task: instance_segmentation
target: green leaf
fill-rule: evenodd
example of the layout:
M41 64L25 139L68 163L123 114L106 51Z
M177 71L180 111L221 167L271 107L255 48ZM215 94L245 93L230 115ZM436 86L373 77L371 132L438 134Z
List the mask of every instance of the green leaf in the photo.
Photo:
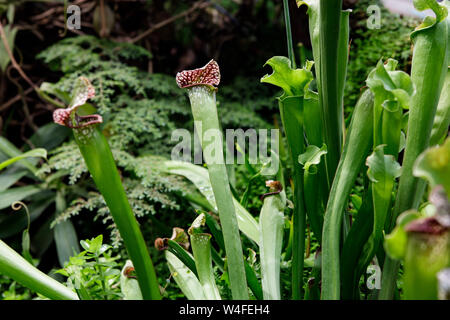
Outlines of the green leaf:
M189 300L205 300L206 298L204 294L202 286L199 281L195 274L178 259L175 255L168 251L165 251L165 255L171 274L175 280L178 286L185 295Z
M126 194L113 156L107 140L99 128L95 125L85 127L80 130L77 129L73 130L75 139L88 169L96 186L102 195L106 203L123 240L128 253L136 269L137 277L144 299L151 299L160 300L161 296L155 270L144 239L135 216L129 202ZM97 250L102 250L100 243Z
M384 155L384 149L385 145L381 145L376 147L372 154L366 159L366 164L369 168L367 173L369 178L372 183L371 188L372 192L371 196L373 203L373 221L371 233L363 248L359 258L357 267L356 274L360 275L364 272L376 253L383 239L383 231L388 214L391 208L391 196L394 186L395 179L400 176L401 168L392 155Z
M294 203L292 245L292 278L293 288L292 295L294 299L300 299L301 295L301 286L303 276L304 260L304 253L306 222L306 214L303 191L304 189L304 173L298 162L299 155L303 153L305 148L304 143L304 120L303 113L304 97L298 96L284 96L279 99L279 108L283 126L285 133L288 146L290 160L293 170L294 195L293 196Z
M274 72L270 75L266 75L261 78L261 82L271 84L280 87L284 90L284 96L303 96L308 89L309 83L313 80L313 76L311 70L301 69L292 69L290 60L286 57L280 56L275 56L268 60L265 65L270 65Z
M103 239L103 235L100 234L100 235L89 241L88 239L87 242L89 243L89 247L87 250L92 253L97 254L101 248L102 247Z
M211 247L210 240L212 235L205 233L201 233L206 221L206 217L204 213L197 216L188 231L190 235L191 244L195 262L198 278L203 289L206 299L211 300L220 300L221 298L217 287L215 281L214 273L212 268Z
M172 253L185 265L197 276L198 275L197 270L195 264L195 262L189 252L181 246L175 241L171 239L167 239L168 250ZM189 244L189 240L187 240L188 242Z
M4 137L0 137L0 151L9 157L15 157L19 156L23 153L9 141L5 138ZM37 172L37 168L29 161L25 159L22 159L18 162L28 169L33 173Z
M434 146L429 148L419 155L414 165L413 174L418 177L428 180L432 187L438 185L442 185L446 191L447 195L450 195L450 138L447 138L442 146Z
M22 234L22 255L29 263L33 264L33 260L30 251L30 237L29 230L27 229L25 229Z
M280 268L284 223L284 213L285 204L281 196L278 194L276 195L267 196L264 200L263 206L261 210L259 224L260 222L261 236L260 244L261 274L263 294L265 300L281 300L280 279Z
M414 87L409 75L402 71L395 71L398 61L389 58L384 65L381 59L377 65L370 73L366 81L367 85L373 93L375 98L374 115L374 146L382 144L387 144L386 153L397 157L400 147L402 123L402 109L409 109L411 102L411 98L414 93Z
M372 144L373 132L373 95L370 90L366 90L358 101L353 114L343 151L330 192L329 198L325 215L322 236L322 284L326 283L326 287L328 292L326 297L336 299L340 297L340 252L341 226L350 193L362 165L363 165Z
M388 59L385 65L381 59L375 68L370 72L366 82L369 88L371 89L375 96L375 105L382 105L388 101L397 101L403 109L409 109L410 99L414 92L413 84L409 75L402 71L395 71L395 68L398 63L395 59ZM394 112L396 109L392 109L388 111Z
M28 170L24 168L10 167L0 174L0 192L5 190L16 183L18 181L27 174Z
M16 156L0 163L0 170L22 159L30 157L34 157L47 158L47 152L45 149L41 148L37 148L24 153L18 156Z
M41 191L42 191L42 189L38 187L33 185L28 185L30 186L19 187L7 189L7 190L0 192L0 209L3 209L9 207L13 202L20 201L37 193Z
M59 264L64 267L65 262L68 262L71 257L79 253L80 251L78 243L78 238L74 226L70 220L66 220L59 223L55 225L54 230L54 236L57 252Z
M33 266L16 252L2 241L0 239L0 273L18 282L34 291L35 291L51 299L62 300L77 300L78 298L75 292L74 292L60 283L42 272Z
M209 179L208 170L204 168L187 162L175 161L166 161L165 163L166 169L168 173L181 175L190 180L205 197L212 206L217 212L217 208L214 195L211 184ZM239 228L249 238L259 244L259 227L257 222L251 215L237 200L233 198L233 202L235 207Z
M21 210L23 211L13 213L9 212L5 213L6 217L3 219L1 219L0 228L0 238L4 239L18 233L27 227L28 219L25 210ZM49 207L54 201L54 193L42 192L31 199L31 203L28 207L30 214L30 222L32 222L42 215L45 209Z
M321 157L327 153L327 148L325 144L324 143L320 149L316 146L312 145L310 145L307 147L305 152L298 157L298 159L299 163L303 165L304 170L309 172L310 173L316 173L317 171L317 167L316 167L321 161Z

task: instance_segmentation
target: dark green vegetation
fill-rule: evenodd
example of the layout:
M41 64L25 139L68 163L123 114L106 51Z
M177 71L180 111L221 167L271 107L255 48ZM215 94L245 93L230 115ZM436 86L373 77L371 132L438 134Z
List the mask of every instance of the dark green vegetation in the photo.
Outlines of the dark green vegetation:
M409 35L421 22L395 17L382 8L381 29L367 30L367 6L378 1L333 1L311 0L299 2L266 0L247 6L230 1L197 3L192 6L169 1L163 6L151 1L120 18L121 4L87 1L92 4L90 32L59 38L48 29L48 42L30 50L14 27L29 9L36 22L46 18L43 4L4 7L0 13L3 39L9 39L15 58L1 44L0 155L0 278L0 292L4 299L50 298L55 299L267 299L437 299L437 272L449 266L448 234L449 140L444 141L449 124L447 10L431 0L416 0L418 9L432 8L438 19L427 18L409 39ZM179 127L193 132L194 120L205 123L198 132L233 128L282 129L279 154L274 155L278 171L268 173L269 163L250 164L248 144L237 146L246 163L231 165L216 164L206 151L212 144L203 140L204 166L170 160L173 147L172 132ZM180 12L181 16L148 34L137 25L142 12L148 11L157 21ZM195 75L188 84L173 77L177 71L207 62L211 56L216 58L202 69L184 72ZM383 270L383 278L376 272L375 290L368 281L369 270ZM279 39L287 23L288 42ZM274 72L262 77L264 64ZM52 12L62 12L58 5L50 5ZM215 157L223 158L222 147Z

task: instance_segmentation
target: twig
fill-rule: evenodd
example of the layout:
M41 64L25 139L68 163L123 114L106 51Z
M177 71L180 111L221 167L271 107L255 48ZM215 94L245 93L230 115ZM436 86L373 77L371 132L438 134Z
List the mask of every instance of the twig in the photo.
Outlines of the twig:
M52 15L55 11L59 9L60 8L57 8L53 7L35 16L31 17L31 20L36 21L36 20L40 20L44 18L46 18L50 15Z
M10 73L12 66L9 66L7 70L7 74L10 81L14 83L16 86L19 92L20 99L22 100L23 108L24 113L26 122L28 122L29 126L34 130L34 132L38 131L39 128L34 124L33 119L29 111L28 105L25 97L23 88L19 82L19 81L13 78ZM22 138L24 138L25 122L23 122L22 125L21 134L22 132Z
M208 7L210 4L210 2L198 1L190 8L182 12L167 19L156 24L152 27L129 41L130 43L134 43L146 37L158 29L159 29L187 15L188 15L198 9L202 9Z
M19 94L16 95L16 96L9 100L7 102L0 106L0 112L4 111L5 110L10 107L10 106L16 102L21 99L21 95ZM30 87L23 92L23 96L25 96L29 94L29 93L33 91L33 88Z
M106 21L105 11L105 7L104 0L100 0L100 8L101 26L100 31L99 33L101 37L105 37L107 32Z
M0 36L4 45L6 51L11 61L12 67L17 70L21 77L30 85L40 98L47 102L48 102L60 108L65 108L65 106L50 97L42 91L31 81L17 62L13 55L6 37L3 27L2 23L0 21Z
M63 28L66 28L66 24L65 24L62 22L58 20L54 20L53 23L55 26ZM66 29L69 31L78 35L85 35L85 33L83 33L83 32L76 29Z
M15 59L12 53L8 42L4 31L2 23L0 21L0 35L4 45L6 51L11 61L12 66L18 71L21 76L35 91L39 91L39 89L28 77L23 71Z

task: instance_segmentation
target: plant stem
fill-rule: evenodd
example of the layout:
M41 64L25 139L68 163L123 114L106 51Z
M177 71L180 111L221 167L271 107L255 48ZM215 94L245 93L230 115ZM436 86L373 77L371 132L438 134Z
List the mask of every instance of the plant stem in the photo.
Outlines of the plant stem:
M212 268L211 251L211 246L210 241L211 235L204 233L195 233L190 236L193 253L196 267L198 271L198 278L202 286L206 299L211 300L221 300L219 292L215 282L214 273Z
M228 263L230 283L233 299L248 299L247 284L244 265L244 260L238 225L227 173L224 161L223 150L223 139L218 120L215 95L215 90L205 85L200 85L188 88L188 92L191 104L192 112L196 128L200 138L205 160L208 165L208 170L211 183L217 206L222 227ZM207 140L204 132L213 133L216 139ZM215 151L215 155L208 154L207 150L211 150L212 147Z
M3 242L0 239L0 273L11 278L34 291L39 293L51 299L58 300L78 300L77 294L57 281L42 272L33 266L15 251Z
M412 98L409 117L405 152L402 167L402 175L400 179L398 191L391 221L386 232L390 232L394 226L398 215L403 212L413 208L417 203L416 199L422 197L425 188L420 188L419 179L413 176L413 165L417 158L428 146L433 123L442 87L448 67L448 49L447 24L444 18L442 22L436 21L433 25L420 28L411 35L414 46L411 75L416 91ZM399 263L386 256L383 272L382 283L379 299L392 299L399 266Z
M328 300L331 299L336 300L340 299L340 235L343 216L350 192L353 185L366 158L372 144L373 126L373 96L370 90L366 90L357 103L352 119L344 148L330 193L324 220L324 224L322 236L322 299Z
M284 217L284 199L279 194L269 196L264 199L263 206L261 210L260 217L261 239L260 244L261 277L264 299L269 300L281 300L280 281L280 265L283 235Z
M326 144L328 149L326 160L327 173L330 184L333 180L339 160L343 138L343 120L342 99L339 88L341 83L338 68L340 60L339 49L342 0L320 0L319 14L320 34L320 55L322 55L320 68L319 87L320 103L322 111L322 118Z
M137 273L137 278L144 299L161 299L158 282L155 272L146 244L127 198L112 154L106 139L99 129L94 126L88 126L86 127L74 130L75 139L88 168L97 187L103 196L126 247Z
M279 104L281 117L288 144L291 161L294 172L294 191L293 233L292 244L292 295L293 299L298 300L302 297L304 259L306 215L303 194L303 170L298 161L298 157L304 152L303 133L303 123L302 119L303 107L303 97L294 96L280 99Z
M283 0L284 16L286 32L287 40L288 54L289 60L290 58L292 68L294 69L296 68L295 55L293 45L292 35L290 17L288 0Z

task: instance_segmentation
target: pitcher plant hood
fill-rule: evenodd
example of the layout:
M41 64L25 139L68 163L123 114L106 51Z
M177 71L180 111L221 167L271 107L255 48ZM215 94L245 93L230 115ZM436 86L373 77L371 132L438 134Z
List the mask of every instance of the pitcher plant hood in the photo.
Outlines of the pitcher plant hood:
M102 117L96 114L92 115L80 116L76 114L76 110L81 106L85 104L87 100L95 96L95 89L87 78L83 77L79 77L76 81L74 89L74 93L71 102L67 108L62 108L56 109L53 113L53 119L55 123L72 128L80 128L88 126L94 124L102 123Z
M220 82L220 73L219 66L216 61L210 60L204 67L191 70L187 70L177 73L176 78L177 85L181 88L187 88L202 85L208 86L212 89L217 90L216 86L218 86Z

